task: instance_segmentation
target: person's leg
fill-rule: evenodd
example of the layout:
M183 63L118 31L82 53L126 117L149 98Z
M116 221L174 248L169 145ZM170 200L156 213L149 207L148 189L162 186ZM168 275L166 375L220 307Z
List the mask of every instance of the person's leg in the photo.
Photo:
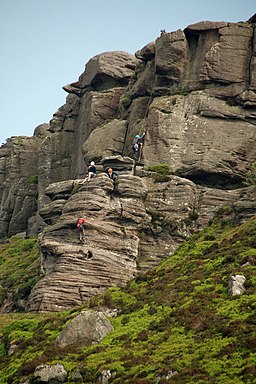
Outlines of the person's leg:
M92 179L93 173L91 172L89 172L88 176L87 181L90 181L91 177Z
M88 176L87 174L85 178L82 182L83 185L86 181L88 181L89 174Z
M86 240L85 239L85 230L83 226L82 227L82 232L81 230L82 234L82 241Z

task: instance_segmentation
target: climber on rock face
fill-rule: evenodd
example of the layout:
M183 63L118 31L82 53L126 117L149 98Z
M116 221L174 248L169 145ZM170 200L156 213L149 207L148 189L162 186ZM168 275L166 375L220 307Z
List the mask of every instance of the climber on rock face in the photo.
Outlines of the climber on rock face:
M145 135L146 133L144 132L140 137L140 134L136 134L135 138L135 142L133 143L132 148L134 155L135 160L138 161L140 160L142 152L142 148L144 143Z
M77 226L79 237L79 241L82 242L84 241L85 237L85 230L84 225L85 221L84 217L82 217L77 219Z
M107 171L108 172L106 172L110 179L115 180L117 176L117 174L111 169L113 168L108 168Z
M137 142L135 142L132 146L132 150L134 155L134 159L137 161L139 158L139 146Z
M137 144L142 145L144 144L145 135L146 133L144 132L141 136L138 134L134 137L138 140L136 140Z
M88 173L84 180L83 180L82 184L83 184L87 181L90 181L91 178L95 176L96 176L96 169L94 161L91 161L90 166L88 168Z

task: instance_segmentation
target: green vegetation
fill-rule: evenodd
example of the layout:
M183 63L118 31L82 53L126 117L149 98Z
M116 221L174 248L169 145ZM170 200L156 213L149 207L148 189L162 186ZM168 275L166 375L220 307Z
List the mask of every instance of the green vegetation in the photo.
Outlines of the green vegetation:
M126 95L127 96L124 96L121 100L122 105L125 109L129 108L130 104L131 106L132 101L131 97Z
M32 175L27 178L29 184L38 184L38 175Z
M0 290L0 305L2 305L6 299L11 297L15 308L18 304L18 301L22 299L26 299L30 293L31 289L35 284L39 277L39 251L36 238L23 239L15 238L10 239L10 243L4 244L0 244L0 279L1 283Z
M170 180L169 176L168 176L170 173L169 165L167 164L156 164L158 165L153 165L146 168L146 171L153 172L153 176L154 182L166 182Z
M72 383L71 375L74 369L79 369L86 383L96 383L101 372L106 369L116 373L109 383L119 384L123 383L144 384L152 383L199 384L247 384L256 382L256 326L256 280L255 276L256 244L256 217L238 227L234 226L233 210L225 206L216 216L209 227L196 233L187 241L182 244L176 253L155 269L143 275L139 275L124 288L113 288L90 300L89 308L94 309L105 307L117 309L118 317L110 319L115 329L98 344L90 346L76 345L62 349L56 348L54 341L65 325L69 321L83 308L78 308L62 313L44 315L34 314L16 314L4 315L0 323L0 370L1 384L19 384L22 379L32 378L35 367L40 364L61 362L69 374L69 383ZM243 274L246 278L246 292L240 296L231 297L228 292L228 282L231 274ZM17 349L10 357L7 352L12 343L17 344ZM167 379L166 374L171 371L176 373Z
M178 94L183 95L181 96L186 96L192 91L189 91L189 90L186 86L182 86L178 88L177 93Z
M75 184L74 182L73 190L72 188L71 195L72 195L76 194L78 191L80 187L79 183L77 181Z
M249 171L248 171L246 176L246 180L244 184L247 186L254 185L256 185L256 162L254 162L254 164L253 162Z

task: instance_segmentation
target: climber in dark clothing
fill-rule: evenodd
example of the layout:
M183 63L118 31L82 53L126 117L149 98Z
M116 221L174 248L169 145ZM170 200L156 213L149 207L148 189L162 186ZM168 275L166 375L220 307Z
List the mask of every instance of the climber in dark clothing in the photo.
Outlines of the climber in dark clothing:
M135 140L137 140L133 143L132 148L134 154L134 158L137 162L140 159L142 151L142 149L144 142L146 132L145 134L145 132L140 136L138 133L135 137Z
M83 184L87 181L90 181L91 178L95 176L96 176L96 169L94 161L91 161L90 166L88 168L88 173L84 180L83 180L82 184Z
M110 179L114 180L113 181L117 178L117 174L111 169L113 168L108 168L107 171L108 172L106 172Z
M138 160L139 156L139 145L136 141L134 144L133 142L132 149L134 155L134 159L137 160Z

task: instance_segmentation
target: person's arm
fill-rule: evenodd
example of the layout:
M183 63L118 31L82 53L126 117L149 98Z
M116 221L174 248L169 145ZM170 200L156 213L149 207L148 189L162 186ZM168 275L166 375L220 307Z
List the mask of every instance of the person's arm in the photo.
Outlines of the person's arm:
M145 138L146 132L144 132L141 137L141 144L144 144L144 140Z

